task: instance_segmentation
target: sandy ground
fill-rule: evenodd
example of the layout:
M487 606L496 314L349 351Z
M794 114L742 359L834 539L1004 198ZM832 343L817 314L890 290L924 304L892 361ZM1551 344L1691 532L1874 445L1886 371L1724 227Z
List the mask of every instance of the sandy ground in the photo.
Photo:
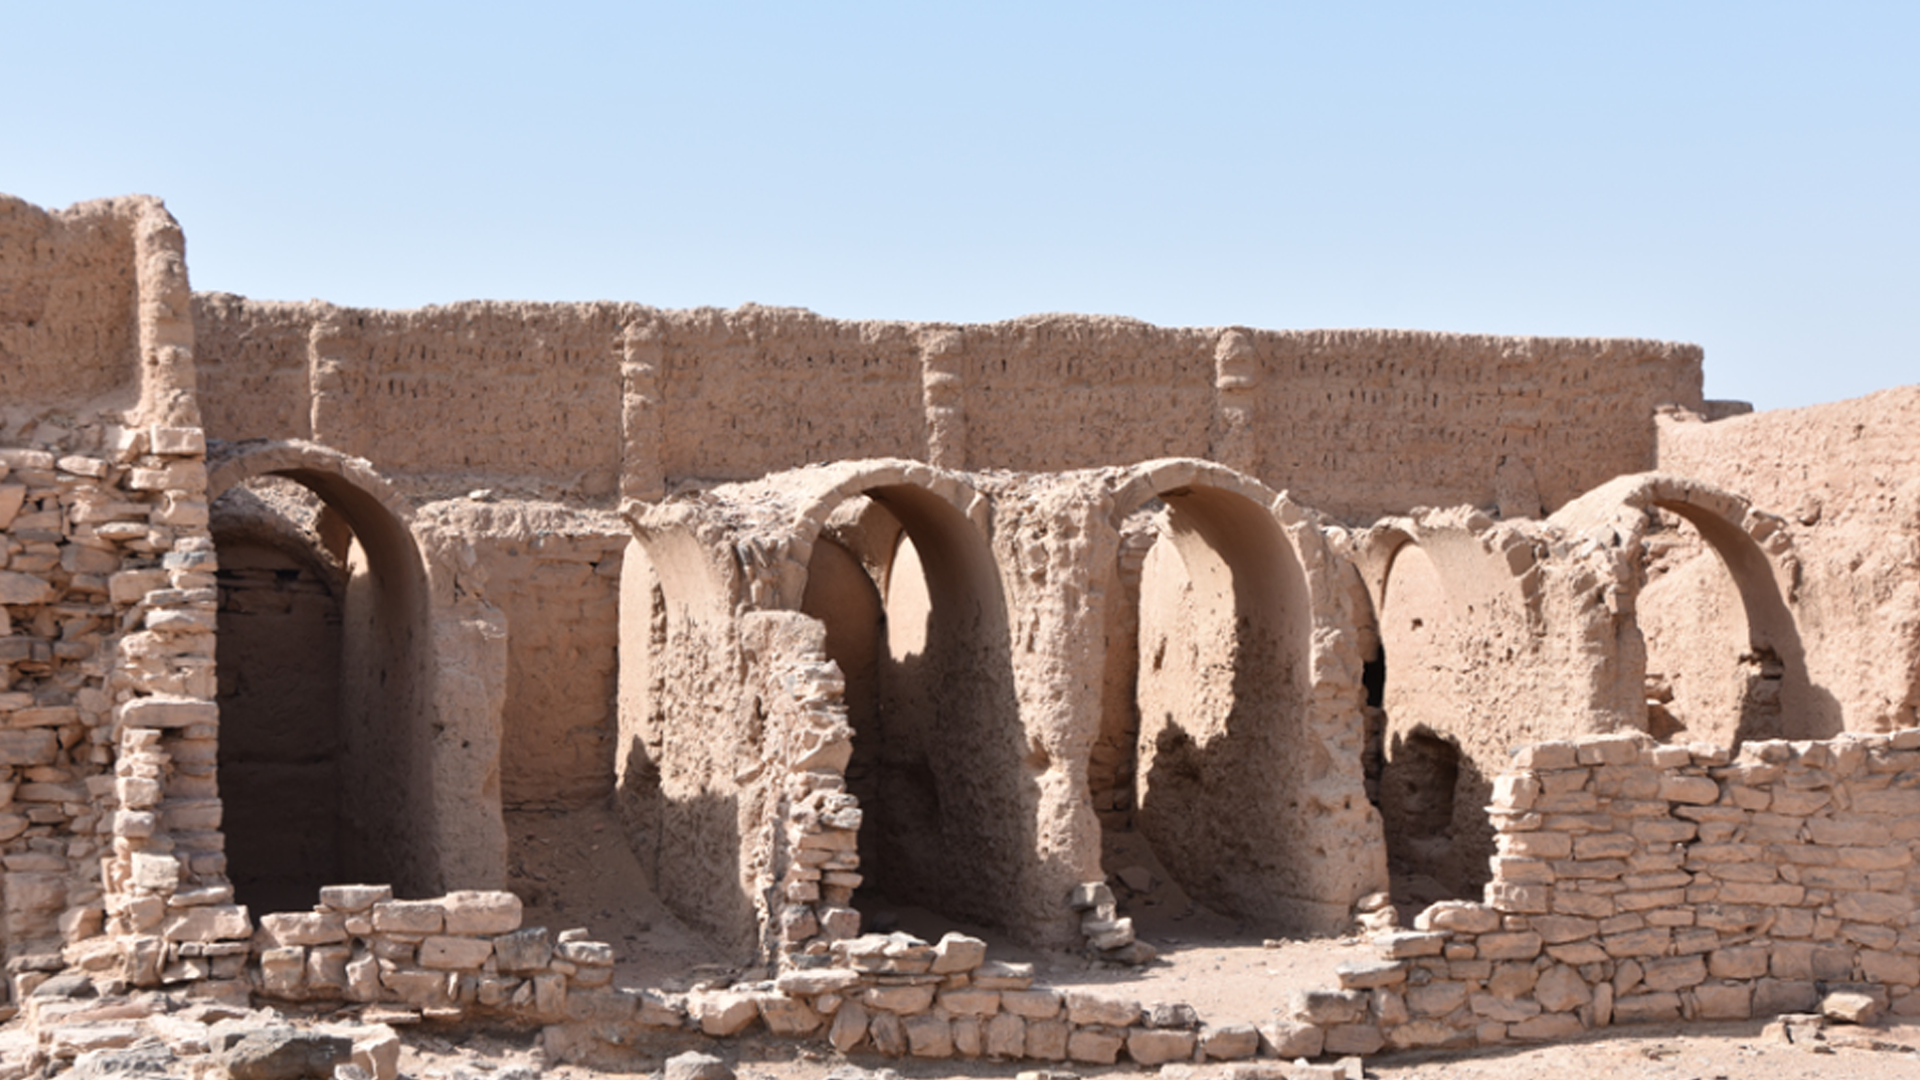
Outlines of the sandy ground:
M1812 1041L1794 1045L1763 1021L1752 1023L1624 1028L1579 1040L1550 1046L1381 1057L1365 1061L1365 1076L1396 1080L1514 1080L1610 1078L1669 1080L1896 1080L1920 1077L1920 1027L1828 1028ZM1034 1063L889 1060L860 1055L849 1058L777 1040L754 1038L706 1042L704 1049L730 1063L742 1080L854 1080L892 1070L907 1080L1012 1077ZM560 1080L594 1080L611 1074L573 1066L548 1064L533 1035L470 1034L453 1036L407 1032L401 1071L418 1080L526 1080L536 1074ZM1072 1077L1161 1077L1167 1080L1226 1080L1230 1065L1168 1065L1156 1070L1061 1065L1048 1070L1050 1080ZM658 1070L662 1056L638 1056L627 1065L633 1074Z

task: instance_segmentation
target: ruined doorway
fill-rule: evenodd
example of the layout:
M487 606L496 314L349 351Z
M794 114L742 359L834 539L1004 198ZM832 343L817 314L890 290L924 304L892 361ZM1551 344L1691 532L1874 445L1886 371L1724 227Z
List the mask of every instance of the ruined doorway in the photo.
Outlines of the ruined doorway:
M1033 928L1018 883L1032 861L1030 808L1036 798L1012 685L1004 606L990 552L975 527L948 502L911 484L873 489L841 503L813 544L801 610L825 624L827 653L842 669L853 748L846 781L863 809L859 846L862 883L854 901L870 928L884 928L905 909L922 908L944 918L1024 933Z
M1458 728L1466 719L1464 705L1458 699L1460 641L1447 589L1435 562L1421 546L1409 540L1394 551L1381 592L1378 616L1380 762L1377 789L1387 849L1390 889L1396 903L1415 910L1439 900L1476 897L1490 874L1488 860L1493 852L1492 831L1483 812L1485 782L1460 750Z
M348 881L388 882L403 896L427 896L450 889L444 867L460 855L441 842L433 759L432 670L426 627L424 567L395 497L370 476L374 491L348 476L336 455L299 444L237 444L210 470L211 522L217 558L234 562L221 583L224 607L216 631L217 699L223 713L218 766L228 870L239 899L259 911L311 909L320 886Z
M1753 633L1739 584L1720 554L1695 524L1676 512L1656 506L1649 509L1649 524L1641 544L1642 587L1634 611L1646 652L1645 688L1648 732L1661 741L1704 741L1731 747L1744 738L1780 737L1784 731L1781 713L1785 667L1776 649Z
M322 885L346 880L341 812L343 611L347 580L347 537L310 492L289 481L263 476L228 491L212 505L211 524L218 559L217 698L222 719L217 762L226 830L226 857L237 900L257 913L309 909Z
M1305 578L1290 545L1268 509L1237 493L1196 485L1161 492L1122 528L1119 577L1131 603L1110 622L1103 728L1090 761L1089 788L1103 827L1103 857L1137 918L1154 914L1153 906L1190 900L1244 930L1287 932L1306 929L1323 916L1307 910L1316 891L1296 854L1312 850L1314 823L1302 800L1309 781L1330 766L1324 750L1304 729L1305 648L1310 634Z

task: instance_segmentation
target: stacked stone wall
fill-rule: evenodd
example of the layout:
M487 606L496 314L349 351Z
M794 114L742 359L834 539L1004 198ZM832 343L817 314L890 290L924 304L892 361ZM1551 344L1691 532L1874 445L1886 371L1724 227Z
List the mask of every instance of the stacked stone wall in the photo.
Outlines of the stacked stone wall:
M6 686L0 694L0 750L9 776L0 830L5 836L7 954L16 996L67 963L143 985L208 978L216 955L231 955L223 974L238 975L250 929L226 882L216 775L217 720L213 667L216 589L205 498L204 448L197 428L95 426L71 433L66 441L88 449L0 449L0 605L0 655Z
M454 1019L472 1015L515 1015L531 1019L565 1017L569 990L605 988L613 981L613 951L608 944L588 940L584 930L561 931L555 938L546 927L522 927L522 903L512 892L461 891L423 900L396 900L389 886L346 885L324 887L313 911L263 915L255 942L254 988L265 996L286 1001L344 1001L409 1008L428 1018Z
M1861 990L1898 1015L1920 1015L1920 925L1916 924L1914 844L1920 840L1920 730L1843 737L1828 742L1749 742L1736 757L1722 747L1659 745L1637 734L1535 744L1518 751L1515 771L1496 780L1492 809L1500 849L1483 903L1448 901L1423 911L1413 929L1380 937L1383 960L1342 968L1340 989L1306 993L1274 1036L1287 1046L1345 1053L1563 1038L1609 1024L1740 1019L1813 1009L1833 989Z

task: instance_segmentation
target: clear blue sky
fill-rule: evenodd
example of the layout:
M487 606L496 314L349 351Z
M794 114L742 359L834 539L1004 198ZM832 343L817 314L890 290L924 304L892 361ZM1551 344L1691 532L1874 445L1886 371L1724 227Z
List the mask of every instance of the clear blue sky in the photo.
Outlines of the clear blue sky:
M1641 336L1705 345L1709 394L1774 407L1837 399L1920 379L1920 3L1130 4L274 4L9 4L0 74L0 189L47 206L136 191L162 195L186 227L194 286L268 298L398 307L471 298L632 300L663 306L796 304L831 316L984 321L1043 311L1114 312L1168 325L1383 326L1482 332Z

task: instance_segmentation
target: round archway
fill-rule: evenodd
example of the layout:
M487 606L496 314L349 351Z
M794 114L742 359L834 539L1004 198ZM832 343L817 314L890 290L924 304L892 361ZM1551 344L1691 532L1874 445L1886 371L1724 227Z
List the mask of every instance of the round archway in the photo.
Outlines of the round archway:
M855 901L869 918L920 907L947 918L1028 933L1032 904L1023 887L1035 855L1032 822L1038 798L1034 776L1046 766L1029 760L1012 680L1004 600L991 551L977 527L949 497L907 480L880 476L813 509L821 525L812 538L800 610L825 624L827 653L846 677L845 701L854 735L846 782L864 811L859 843L862 884Z
M221 568L217 658L222 727L219 763L229 871L238 899L260 912L311 908L319 886L348 880L391 881L402 894L423 895L442 890L433 840L430 700L425 570L406 522L406 504L364 463L321 447L295 443L243 443L217 448L210 456L211 527Z
M1121 543L1122 581L1137 580L1132 649L1123 646L1108 665L1133 663L1132 678L1110 670L1098 754L1131 753L1131 763L1095 760L1089 779L1129 785L1131 790L1095 791L1110 860L1121 851L1141 851L1113 833L1130 825L1154 859L1149 874L1162 870L1190 899L1246 924L1278 930L1305 929L1321 916L1298 911L1302 901L1325 891L1311 878L1317 826L1305 793L1332 764L1304 720L1310 701L1311 601L1300 561L1271 508L1276 497L1235 476L1196 473L1133 486L1119 499L1118 513L1133 520ZM1129 867L1108 866L1124 882ZM1137 505L1151 514L1144 522L1132 512Z

